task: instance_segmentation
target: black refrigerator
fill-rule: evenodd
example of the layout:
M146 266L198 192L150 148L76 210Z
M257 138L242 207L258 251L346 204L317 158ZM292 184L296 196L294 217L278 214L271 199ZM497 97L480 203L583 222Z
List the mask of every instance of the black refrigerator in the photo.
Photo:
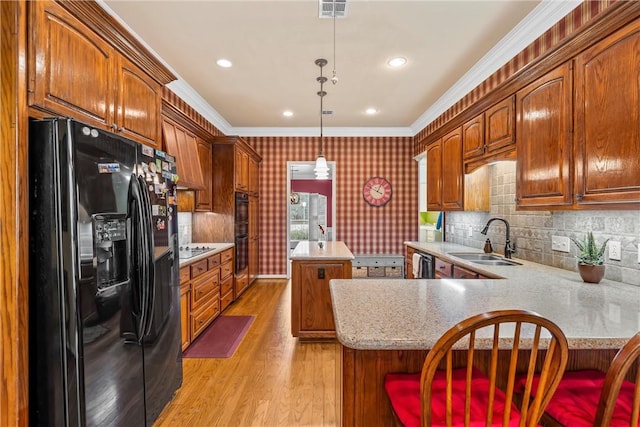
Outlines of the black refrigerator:
M30 425L59 426L150 426L182 383L181 334L180 321L176 181L175 159L163 152L70 119L30 120L29 134L29 329Z

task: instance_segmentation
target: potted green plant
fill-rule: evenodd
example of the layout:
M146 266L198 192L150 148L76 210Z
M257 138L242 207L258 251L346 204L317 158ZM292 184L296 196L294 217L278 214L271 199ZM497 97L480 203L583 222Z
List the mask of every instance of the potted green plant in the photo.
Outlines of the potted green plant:
M584 282L593 283L598 283L602 280L605 271L604 260L604 254L606 249L606 245L609 239L606 239L599 247L597 246L592 232L588 232L584 240L578 240L571 238L577 247L579 251L578 255L576 257L578 261L578 270Z

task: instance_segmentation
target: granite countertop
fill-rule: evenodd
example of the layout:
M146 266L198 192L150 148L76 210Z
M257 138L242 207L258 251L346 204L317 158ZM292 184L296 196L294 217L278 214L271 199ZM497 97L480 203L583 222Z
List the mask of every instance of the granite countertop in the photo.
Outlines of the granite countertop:
M216 243L218 242L210 243L205 243L200 242L196 243L193 243L193 245L200 245L210 247L214 247L215 249L199 255L190 258L184 259L180 258L180 267L183 267L193 263L209 257L230 248L234 248L234 243Z
M640 288L604 279L600 284L584 283L576 272L551 267L514 258L521 266L490 266L474 264L449 255L448 252L482 252L477 249L444 242L428 243L406 242L409 246L478 271L505 278L480 280L444 279L440 280L410 279L331 280L330 285L337 336L342 345L356 349L386 349L409 350L431 348L443 333L458 322L472 315L487 311L507 309L524 309L533 311L555 322L567 336L570 349L596 349L619 348L640 329Z
M319 247L318 242L314 241L300 241L292 253L290 257L292 261L301 260L321 260L325 259L338 260L353 260L354 256L344 242L340 241L325 241L323 249Z

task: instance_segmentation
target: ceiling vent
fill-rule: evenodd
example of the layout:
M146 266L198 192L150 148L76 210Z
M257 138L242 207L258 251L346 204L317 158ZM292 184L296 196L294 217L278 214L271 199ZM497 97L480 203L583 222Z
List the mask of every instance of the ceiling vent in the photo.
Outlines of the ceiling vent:
M319 0L319 18L334 18L334 5L335 7L335 18L346 18L347 14L347 0Z

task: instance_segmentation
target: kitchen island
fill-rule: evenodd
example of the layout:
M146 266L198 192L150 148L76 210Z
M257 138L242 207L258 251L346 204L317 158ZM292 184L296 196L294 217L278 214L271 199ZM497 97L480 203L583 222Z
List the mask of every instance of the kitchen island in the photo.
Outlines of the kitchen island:
M461 320L481 312L504 309L523 309L537 312L558 324L567 337L570 349L569 369L593 368L606 370L617 349L640 329L640 288L609 281L593 284L583 283L577 273L515 259L520 266L483 267L489 273L506 278L500 279L466 280L458 279L426 280L332 280L330 284L337 336L342 345L341 376L342 426L378 426L394 425L393 415L383 387L384 375L389 372L419 372L427 352L444 332ZM448 252L463 250L469 252L479 250L445 243L439 243L419 248L434 255L446 257ZM451 257L457 264L464 262Z
M302 338L335 338L335 328L329 286L330 279L352 279L352 261L354 257L348 247L341 241L330 241L322 242L322 248L316 241L300 241L291 255L292 266L291 307L291 320L292 336Z

